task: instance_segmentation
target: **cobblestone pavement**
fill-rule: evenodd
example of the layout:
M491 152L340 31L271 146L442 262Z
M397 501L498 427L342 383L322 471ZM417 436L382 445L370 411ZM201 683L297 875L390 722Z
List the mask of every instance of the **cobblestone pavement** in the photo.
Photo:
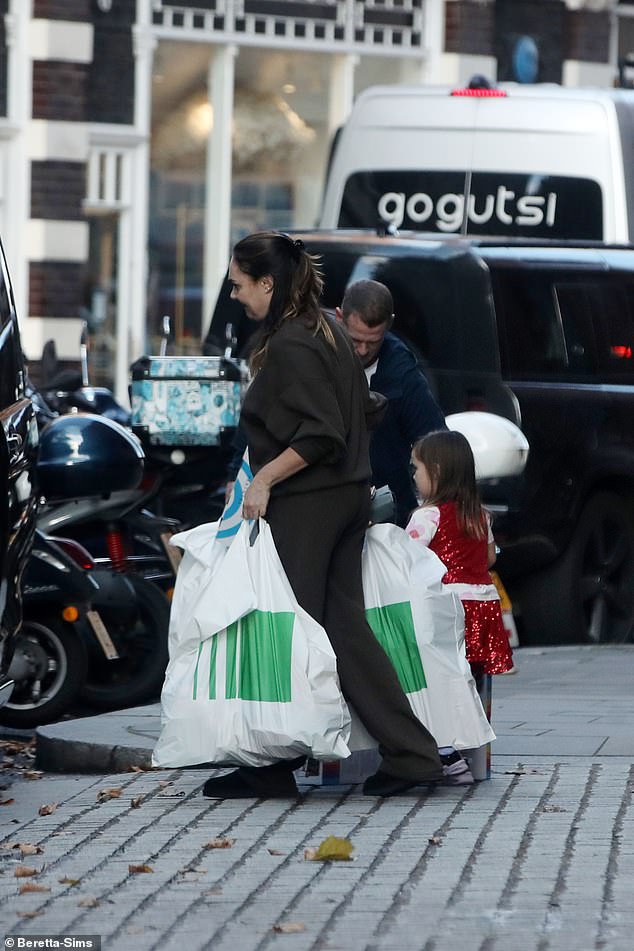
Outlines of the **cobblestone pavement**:
M101 934L105 949L209 951L318 951L452 951L465 948L487 951L632 951L634 927L633 756L568 756L563 748L561 755L495 757L491 781L378 801L361 795L360 787L306 788L296 801L209 801L199 794L207 772L196 770L129 772L103 776L45 776L40 780L17 779L0 797L15 799L0 810L0 931L16 936L51 934ZM316 862L303 854L330 835L349 839L354 847L353 861ZM40 846L41 853L22 855L15 843ZM20 865L36 868L37 874L19 879L15 874ZM624 669L618 654L619 675L604 685L607 698ZM50 815L38 815L39 805L59 803ZM525 718L528 698L517 689L518 700ZM27 882L48 890L18 893ZM282 934L274 928L295 925L301 930ZM566 712L575 706L567 683ZM505 717L511 717L509 697L504 700ZM540 705L535 703L535 718L544 717Z

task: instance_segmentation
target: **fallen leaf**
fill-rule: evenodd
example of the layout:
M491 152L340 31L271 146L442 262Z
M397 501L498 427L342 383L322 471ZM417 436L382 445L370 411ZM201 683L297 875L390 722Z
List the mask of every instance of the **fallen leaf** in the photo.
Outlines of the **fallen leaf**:
M304 859L311 861L315 860L318 851L316 847L309 847L304 850Z
M43 914L43 910L36 910L32 911L19 911L16 913L18 917L26 919L34 918Z
M140 796L132 798L131 803L131 808L139 808L144 800L144 796Z
M39 870L33 867L20 865L15 868L14 876L19 878L30 877L38 874Z
M553 813L557 813L568 812L565 808L555 805L550 805L546 804L542 809L543 812Z
M268 848L268 852L272 855L277 856L282 856L287 854L287 853L281 850Z
M429 837L428 842L433 845L441 845L442 843L442 836L433 835Z
M222 837L217 837L204 844L203 848L208 849L222 849L231 848L235 842L235 838Z
M333 836L328 836L310 856L306 853L314 851L310 849L305 850L304 857L314 861L333 861L340 860L347 861L351 860L351 855L354 848L349 840Z
M43 885L30 882L28 882L20 886L19 894L23 894L31 892L49 892L52 890L48 887Z
M216 896L222 894L223 892L222 888L216 887L211 889L207 890L202 893L205 896Z
M42 771L34 770L27 770L22 774L26 779L33 780L37 780L41 779L44 775Z
M50 804L46 804L39 807L38 814L41 816L47 816L53 814L56 810L59 804L56 803L52 803Z
M520 776L522 775L526 775L526 770L520 769L518 770L505 770L504 773L508 775L516 775Z
M16 799L12 798L9 798L4 800L0 800L0 806L6 806L14 803Z
M129 767L128 767L127 771L129 772L138 773L148 771L146 768L137 765L133 765Z
M128 870L130 874L151 873L153 872L153 868L147 864L135 865L128 865Z
M20 850L22 855L29 855L42 854L44 850L39 846L28 843L16 843L16 848Z
M277 933L299 933L305 931L305 925L300 922L288 922L274 925L272 930Z
M171 785L174 783L171 781L166 780L162 780L158 782L159 787L163 788Z
M122 794L122 788L108 788L100 791L97 796L97 802L103 802L107 801L111 799L119 798Z
M85 898L78 902L78 907L98 907L99 903L98 899L94 898Z
M67 876L58 879L59 883L64 884L68 884L74 886L80 883L81 879L74 879Z

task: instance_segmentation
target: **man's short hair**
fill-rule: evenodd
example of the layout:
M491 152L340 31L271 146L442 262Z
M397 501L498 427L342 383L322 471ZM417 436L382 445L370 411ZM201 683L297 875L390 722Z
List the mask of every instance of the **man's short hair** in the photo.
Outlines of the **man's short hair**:
M358 314L362 321L369 327L376 327L384 324L391 325L393 318L393 300L390 290L383 284L373 280L362 280L352 284L346 289L341 306L344 320L353 313Z

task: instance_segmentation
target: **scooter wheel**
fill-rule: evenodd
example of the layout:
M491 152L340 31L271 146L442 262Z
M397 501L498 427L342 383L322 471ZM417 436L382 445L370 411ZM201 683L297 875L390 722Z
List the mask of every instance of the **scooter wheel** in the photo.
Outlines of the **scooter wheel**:
M100 614L119 655L117 659L107 660L101 652L93 650L90 654L87 676L80 692L81 699L88 705L100 710L119 709L158 699L163 682L168 659L169 601L158 587L142 578L131 574L126 576L136 595L136 607L131 617L127 612L124 616L114 607L100 606Z
M52 621L47 617L30 618L25 616L20 633L17 637L11 669L16 669L14 690L8 702L0 711L0 724L20 729L27 729L57 720L74 702L85 675L87 659L85 649L80 637L72 625L61 621Z

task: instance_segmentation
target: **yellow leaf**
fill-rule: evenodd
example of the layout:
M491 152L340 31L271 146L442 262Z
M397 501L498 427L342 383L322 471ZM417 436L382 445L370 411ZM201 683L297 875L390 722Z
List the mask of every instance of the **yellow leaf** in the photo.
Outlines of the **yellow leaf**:
M50 892L50 888L46 886L30 882L20 885L19 894L22 894L32 892Z
M14 876L20 878L33 876L38 874L38 869L21 865L16 867L14 872Z
M27 770L22 774L26 779L33 780L40 780L43 776L43 772L36 770Z
M305 931L305 925L300 922L288 922L274 925L272 930L277 933L299 933Z
M312 860L317 861L351 860L351 855L354 848L349 840L333 836L328 836L318 847Z
M213 839L204 844L203 848L208 849L222 849L231 848L236 840L234 839L221 836Z
M135 865L130 864L128 868L130 874L151 873L153 872L153 868L147 864Z
M57 803L53 803L49 804L46 804L39 807L38 814L41 816L45 816L53 814L56 810L58 805Z
M80 883L81 879L75 879L65 876L59 879L58 878L59 883L64 884L68 884L74 886Z

